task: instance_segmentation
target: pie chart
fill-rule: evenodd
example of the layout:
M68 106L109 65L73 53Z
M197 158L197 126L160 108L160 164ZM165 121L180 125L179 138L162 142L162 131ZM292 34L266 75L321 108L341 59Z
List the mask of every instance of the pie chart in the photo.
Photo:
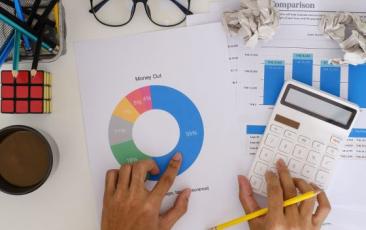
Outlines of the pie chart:
M160 170L160 174L150 176L149 180L158 180L167 167L170 160L177 152L181 153L183 157L182 164L178 174L179 175L186 171L195 161L199 155L203 144L204 136L204 131L203 122L199 111L193 102L183 93L173 88L159 85L152 85L137 89L130 93L121 100L115 108L112 115L109 126L109 142L114 156L121 165L133 163L140 160L152 159L156 162ZM176 120L178 133L176 142L171 150L158 156L154 155L149 152L143 152L136 144L133 133L134 127L139 119L143 116L152 111L164 112ZM165 116L162 116L162 120L158 121L154 124L155 130L146 130L146 132L155 133L159 133L164 127L166 123Z

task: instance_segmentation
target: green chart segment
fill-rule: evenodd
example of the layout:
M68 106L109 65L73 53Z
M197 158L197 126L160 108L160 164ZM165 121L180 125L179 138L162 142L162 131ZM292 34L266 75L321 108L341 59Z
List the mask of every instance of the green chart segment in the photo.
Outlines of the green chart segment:
M124 97L116 107L111 118L109 128L109 138L112 151L117 161L121 164L132 163L139 160L152 159L156 162L159 167L161 172L164 172L170 160L176 152L181 152L183 156L183 161L179 173L180 174L187 170L194 162L197 158L201 150L204 137L204 131L202 119L198 110L192 101L182 93L172 88L165 86L147 86L136 90ZM160 157L152 157L140 151L136 146L132 137L132 132L134 123L140 115L151 110L161 110L169 113L177 120L180 131L180 138L175 148L170 152ZM150 177L151 180L158 180L162 174Z

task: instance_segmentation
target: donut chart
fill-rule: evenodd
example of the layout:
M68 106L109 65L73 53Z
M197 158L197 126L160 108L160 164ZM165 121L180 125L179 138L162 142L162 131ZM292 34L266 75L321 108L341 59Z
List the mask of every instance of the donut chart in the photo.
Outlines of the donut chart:
M202 148L204 137L204 129L202 119L200 113L192 101L188 97L178 90L165 86L155 85L138 88L130 93L121 100L114 110L109 125L109 139L111 148L114 156L120 164L125 164L147 159L153 159L159 167L161 172L164 172L171 158L178 152L182 153L183 159L179 175L186 171L194 162L197 158ZM179 139L177 144L172 151L166 153L165 155L157 157L152 157L145 153L141 152L136 146L132 134L134 123L142 114L152 110L161 110L167 112L175 118L179 126ZM158 180L162 173L158 175L150 175L149 180Z

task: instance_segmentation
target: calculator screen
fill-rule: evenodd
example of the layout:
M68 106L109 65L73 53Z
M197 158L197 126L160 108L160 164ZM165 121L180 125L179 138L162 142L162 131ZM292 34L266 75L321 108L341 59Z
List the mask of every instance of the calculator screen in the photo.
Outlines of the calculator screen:
M281 103L290 107L327 122L338 126L343 128L348 129L352 123L357 111L354 109L329 99L323 97L318 94L312 92L296 86L289 84L286 90L284 97L282 98Z

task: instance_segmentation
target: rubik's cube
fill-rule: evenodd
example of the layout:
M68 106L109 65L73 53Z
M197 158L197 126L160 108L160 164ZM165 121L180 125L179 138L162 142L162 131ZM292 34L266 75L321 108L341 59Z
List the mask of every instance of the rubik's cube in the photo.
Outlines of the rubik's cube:
M1 71L1 113L24 114L33 113L38 114L47 113L51 113L51 80L52 76L49 72L39 71L37 73L34 77L32 77L30 71L19 71L16 78L13 78L12 71Z

